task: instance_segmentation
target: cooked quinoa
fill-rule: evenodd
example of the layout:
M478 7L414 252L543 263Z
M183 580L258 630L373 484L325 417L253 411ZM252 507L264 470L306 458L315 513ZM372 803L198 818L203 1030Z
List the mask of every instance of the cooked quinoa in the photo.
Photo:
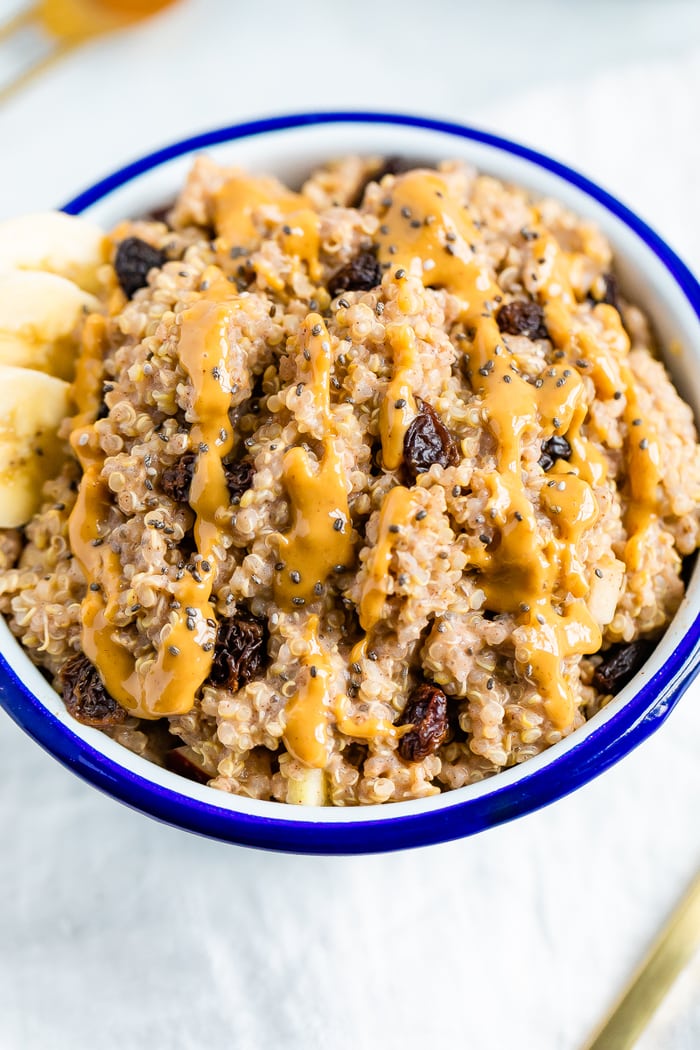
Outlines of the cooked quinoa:
M111 263L102 267L100 305L82 325L63 470L44 487L42 507L23 529L0 531L0 609L31 658L49 673L71 712L139 754L228 792L277 801L352 805L420 798L471 783L532 757L580 727L633 675L675 613L684 593L681 562L700 544L700 454L693 419L658 359L648 319L617 287L612 250L598 228L561 207L458 163L401 171L374 158L348 158L317 170L298 192L201 157L168 215L124 222L111 233Z

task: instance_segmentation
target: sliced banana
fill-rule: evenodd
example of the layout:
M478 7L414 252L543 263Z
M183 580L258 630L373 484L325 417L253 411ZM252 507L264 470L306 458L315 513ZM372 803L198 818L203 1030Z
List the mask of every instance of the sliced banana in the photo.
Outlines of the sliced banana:
M38 371L0 364L0 527L16 527L25 524L38 509L41 499L41 489L44 481L58 473L63 459L62 443L57 439L58 426L70 410L70 385L62 380Z
M596 568L596 572L592 579L587 604L593 618L599 626L603 627L612 622L623 587L626 568L624 563L618 560L612 555L602 556Z
M77 351L75 330L86 310L94 310L99 306L98 301L65 278L49 272L16 271L0 274L0 363L39 370L66 379L72 378Z
M104 232L90 221L58 211L51 211L10 218L0 223L0 271L19 269L48 271L70 279L87 291L94 292L98 290L97 269L106 260L108 245Z
M325 775L323 769L310 768L303 771L302 775L289 779L288 784L287 802L291 804L311 806L323 806L326 801Z

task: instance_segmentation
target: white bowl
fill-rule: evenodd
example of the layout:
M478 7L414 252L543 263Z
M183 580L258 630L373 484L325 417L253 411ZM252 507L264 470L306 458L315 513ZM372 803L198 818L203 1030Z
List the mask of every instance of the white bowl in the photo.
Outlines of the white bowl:
M660 726L700 668L700 573L696 567L681 608L646 664L613 702L573 734L527 762L481 782L431 798L376 807L303 808L224 794L185 779L134 755L96 730L77 723L10 633L0 621L0 703L20 726L64 764L111 796L158 819L207 836L233 842L295 852L349 853L391 850L469 835L547 804L582 785L628 753ZM650 314L663 346L682 348L665 359L679 390L700 416L700 286L681 260L640 218L594 183L548 157L498 137L458 125L405 115L322 113L273 118L209 132L157 151L108 176L64 206L66 211L85 214L107 226L170 200L181 186L195 153L205 151L220 161L277 174L293 184L301 182L313 167L331 157L350 153L397 154L419 162L455 158L469 160L483 171L558 199L580 215L595 221L613 244L622 287Z

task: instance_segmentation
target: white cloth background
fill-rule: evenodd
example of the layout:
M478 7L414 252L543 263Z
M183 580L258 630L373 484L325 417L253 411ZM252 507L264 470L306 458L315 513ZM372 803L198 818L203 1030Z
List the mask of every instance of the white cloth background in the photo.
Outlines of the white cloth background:
M204 1047L356 1050L437 1046L444 1038L475 1050L575 1050L611 1000L699 865L700 689L694 688L657 736L600 779L545 811L470 840L401 855L345 859L272 856L196 839L130 812L86 786L45 755L4 716L0 716L0 1050L199 1050ZM438 114L502 130L582 167L646 216L696 267L700 259L697 193L700 9L690 2L492 0L487 4L416 3L288 4L190 0L135 31L87 48L0 111L0 215L53 205L112 167L175 137L240 118L301 108L374 107ZM643 1050L695 1050L700 1044L700 960L685 973L642 1041Z

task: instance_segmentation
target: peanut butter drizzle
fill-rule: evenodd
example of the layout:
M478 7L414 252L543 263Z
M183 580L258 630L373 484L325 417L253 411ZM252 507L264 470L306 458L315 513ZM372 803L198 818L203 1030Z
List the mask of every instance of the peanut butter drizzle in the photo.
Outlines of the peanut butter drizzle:
M196 515L194 533L199 556L193 572L169 583L172 596L170 622L163 632L155 654L137 661L119 640L114 618L124 589L121 562L106 536L111 510L110 493L100 475L104 462L94 424L74 430L70 440L84 470L76 505L69 521L70 542L89 585L81 610L83 651L99 670L107 690L124 708L145 719L185 713L193 706L195 694L208 675L213 657L215 630L214 609L210 599L217 566L221 529L218 516L228 507L228 494L222 460L231 448L233 437L228 417L230 392L219 376L225 373L227 328L231 312L224 305L200 300L183 313L179 347L180 361L191 382L194 393L191 411L191 445L198 453L190 490L190 503Z
M317 464L303 447L289 449L283 460L283 481L290 500L292 525L281 541L279 553L286 567L276 574L274 588L276 602L288 608L311 601L336 566L350 564L354 557L344 464L336 448L330 404L331 348L329 333L320 315L312 313L303 322L300 331L300 345L311 371L309 387L323 428L321 461ZM331 695L332 665L318 635L318 616L312 615L307 624L307 652L302 662L309 670L309 676L286 705L287 726L284 738L285 745L298 761L315 768L325 768L330 754L329 718L332 712L340 733L360 739L373 739L380 735L396 736L400 732L388 720L369 717L359 720L347 714L348 696L341 694Z
M399 737L411 727L397 727L387 720L369 716L360 720L347 715L348 696L332 689L333 669L330 658L319 637L319 618L315 614L310 616L305 626L306 651L302 659L302 665L309 673L285 706L286 727L283 740L288 751L301 763L312 768L325 768L330 757L332 744L330 721L333 716L340 732L347 736L365 740L375 739L379 735Z
M321 278L321 266L319 258L320 244L320 214L307 207L288 213L282 229L282 246L285 253L295 257L306 264L310 280L317 283Z
M401 466L405 434L417 412L417 408L410 376L418 364L418 356L415 332L409 324L392 324L386 328L386 338L393 351L395 370L394 375L385 393L380 409L380 433L382 445L382 458L385 469L394 470Z
M582 435L581 428L587 416L587 407L581 374L574 362L587 359L587 372L601 398L612 397L618 384L616 372L609 357L592 336L574 323L572 312L576 305L576 299L571 285L569 272L574 255L561 251L551 234L541 231L530 246L530 258L545 261L545 276L539 291L539 297L544 309L545 323L554 346L564 352L566 364L561 366L562 372L566 370L573 385L579 387L580 397L572 412L566 435L573 452L568 464L591 486L603 483L607 473L607 465L604 457L595 446ZM545 380L552 370L547 369Z
M277 214L285 220L278 234L283 252L296 260L296 265L305 263L310 281L319 282L322 272L319 258L320 244L320 217L303 195L292 192L272 178L237 175L227 180L214 197L214 223L220 237L218 251L226 256L232 248L251 250L261 242L262 234L253 217L261 208L273 206ZM272 290L281 293L285 287L285 279L278 274L276 266L262 256L254 261L255 269Z
M588 331L577 330L567 305L575 303L564 264L565 253L559 251L551 235L542 234L532 245L532 258L548 256L551 261L551 275L541 292L545 305L545 317L548 329L556 345L567 351L570 357L587 361L586 373L592 379L599 397L604 400L623 394L626 402L623 417L627 430L627 466L629 482L629 502L625 517L625 526L629 537L624 555L627 566L633 571L639 568L642 548L649 526L656 519L658 508L658 486L661 480L660 465L660 447L656 431L640 410L633 375L625 359L629 353L630 343L617 309L608 304L598 304L593 310L604 327L604 339L598 340ZM605 475L605 463L600 453L580 436L580 427L585 417L585 412L572 425L568 437L574 451L570 464L592 483L598 483Z
M285 215L307 207L307 202L304 197L289 190L275 179L270 177L253 177L242 174L227 179L214 196L214 221L217 232L231 246L247 248L254 246L261 238L252 216L262 206L274 205Z
M594 364L593 379L598 393L602 398L623 394L625 399L623 418L626 428L626 443L628 502L624 518L624 522L628 537L623 558L631 572L639 571L642 563L642 553L649 529L658 516L659 504L659 486L662 480L660 443L656 430L640 408L633 374L626 359L630 348L629 338L623 327L618 311L608 304L598 304L593 311L604 326L605 339L602 343L589 336L585 344L579 341Z
M337 727L340 732L346 736L362 740L374 740L379 736L397 739L411 730L411 725L397 726L387 720L371 716L367 716L361 721L346 714L346 709L349 702L348 697L343 694L336 699L333 709Z
M330 755L331 741L329 726L330 704L330 685L333 669L329 658L320 641L318 631L319 623L318 616L311 615L306 626L306 638L307 648L302 660L302 667L309 670L306 678L285 706L286 726L283 741L288 751L300 762L313 768L325 768Z
M566 732L573 724L576 705L562 667L566 657L598 650L601 633L584 604L589 588L575 550L583 534L596 521L598 509L592 487L605 479L605 460L580 433L587 414L583 383L574 361L583 357L600 397L626 394L630 502L624 521L629 535L625 556L629 568L637 567L647 526L656 518L660 455L657 436L648 424L632 425L639 416L632 375L624 360L629 344L616 311L605 305L595 307L605 326L604 341L575 325L571 269L576 262L542 231L531 245L532 257L545 262L546 279L538 286L552 343L566 354L561 364L547 368L534 385L520 374L515 356L508 353L492 313L499 288L475 259L479 235L466 208L451 196L446 181L436 172L412 172L397 179L378 239L380 261L405 270L419 256L424 286L444 287L462 300L461 322L475 333L468 353L474 391L481 397L483 419L497 443L497 471L487 477L489 520L499 528L498 544L471 552L471 565L480 571L488 608L519 615L519 670L537 685L554 726ZM103 461L94 429L77 417L72 441L85 473L70 525L71 543L89 581L100 584L83 602L83 648L102 673L107 688L122 705L145 718L188 711L212 661L214 610L210 602L220 530L216 514L229 503L221 460L232 446L227 413L230 392L211 382L211 365L225 355L226 308L203 299L184 314L180 356L195 388L191 443L200 449L191 492L198 552L210 570L172 584L175 606L169 630L154 658L135 659L116 638L114 623L121 593L121 562L104 537L109 525L111 497L99 475ZM310 314L301 327L302 346L311 366L311 389L323 423L319 463L303 448L290 449L283 462L283 479L290 498L292 523L281 544L286 569L274 578L275 599L286 609L311 600L336 565L349 563L353 555L345 469L336 445L330 406L331 342L320 315ZM283 250L306 265L311 280L319 281L319 218L304 199L273 180L235 176L222 186L215 203L215 221L224 246L254 247L262 237L252 218L257 208L273 204L286 220L279 235ZM305 664L309 678L288 703L285 745L300 762L322 769L330 756L329 716L333 713L340 732L363 739L403 732L382 719L353 720L346 715L347 696L330 697L331 663L318 636L318 617L311 616ZM386 330L396 366L379 417L385 468L400 466L405 433L417 410L409 375L418 362L414 330L398 323ZM386 582L399 529L416 509L410 490L397 486L386 495L359 613L367 636L380 621L387 597ZM538 502L553 524L552 537L543 540L522 477L522 444L534 433L566 435L574 451L569 464L558 462L548 474ZM92 408L93 367L100 336L96 323L84 346L84 376L76 375L76 401ZM222 275L206 299L224 301L230 292ZM406 313L411 309L411 292L400 287L397 303ZM196 612L197 630L186 630L183 608ZM354 651L364 656L368 637Z
M80 353L77 360L74 378L71 389L71 396L77 412L72 421L73 428L84 425L95 417L100 405L102 386L103 360L106 340L106 320L101 314L92 313L86 319L83 327Z
M400 532L395 531L405 525L420 507L414 494L408 488L397 486L389 491L384 498L380 512L377 541L370 553L366 567L368 576L361 598L359 610L359 618L362 629L369 634L379 622L387 596L386 584L389 577L389 570L395 547L400 537ZM366 647L360 642L362 651Z
M378 236L380 261L407 270L418 255L422 261L422 279L425 286L443 287L462 299L461 321L475 333L468 352L473 389L482 398L482 417L497 442L497 471L489 477L488 519L499 528L498 544L472 553L471 564L480 570L488 608L519 615L523 624L525 658L518 661L522 673L536 684L542 694L546 711L557 729L568 730L573 724L576 703L563 671L563 659L574 654L595 652L602 637L583 600L589 591L575 555L575 545L582 531L593 524L599 510L589 482L579 477L557 475L556 502L545 495L540 504L553 523L554 540L544 540L522 479L522 444L535 432L549 436L579 429L585 417L584 386L579 374L570 363L548 367L535 384L527 381L504 344L492 311L500 291L474 257L479 237L466 207L453 198L444 179L435 172L411 172L395 181ZM568 344L571 330L570 309L576 304L553 239L541 240L536 257L550 259L550 279L541 292L548 320L551 311L554 342ZM365 623L376 615L375 589L367 590L373 614L365 613ZM564 604L568 592L578 596Z
M626 400L624 418L627 428L627 461L629 501L624 520L628 538L624 553L624 560L630 571L638 571L642 563L644 543L650 527L658 516L659 499L658 488L661 481L661 452L657 433L640 409L635 390L634 379L629 366L624 365L621 372L625 386Z
M300 328L300 346L311 367L311 391L323 425L321 461L317 462L305 448L295 447L287 452L283 461L282 478L290 500L291 527L280 539L280 556L286 567L276 574L274 585L275 600L284 608L292 608L312 600L337 565L349 566L353 556L353 549L346 474L342 456L337 447L330 406L331 349L328 331L320 315L311 312L305 319Z

